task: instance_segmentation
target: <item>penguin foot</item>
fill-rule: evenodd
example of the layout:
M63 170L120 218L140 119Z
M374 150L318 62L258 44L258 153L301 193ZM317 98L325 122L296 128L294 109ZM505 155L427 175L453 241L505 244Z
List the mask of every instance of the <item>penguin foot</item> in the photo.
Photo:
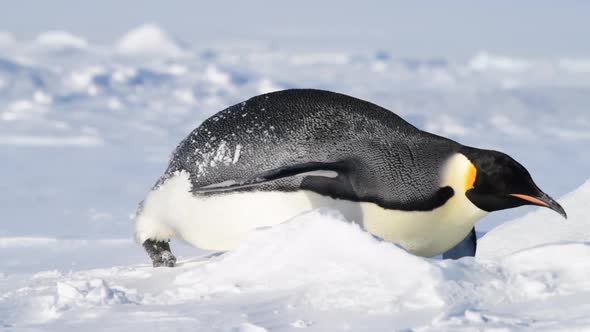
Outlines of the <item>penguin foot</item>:
M464 239L454 247L450 249L442 255L443 259L459 259L463 257L473 257L476 255L477 241L477 237L476 233L475 228L472 228L471 232L469 233L465 239Z
M176 264L176 257L171 253L170 246L168 241L159 241L147 239L143 244L144 248L153 262L153 267L174 267Z

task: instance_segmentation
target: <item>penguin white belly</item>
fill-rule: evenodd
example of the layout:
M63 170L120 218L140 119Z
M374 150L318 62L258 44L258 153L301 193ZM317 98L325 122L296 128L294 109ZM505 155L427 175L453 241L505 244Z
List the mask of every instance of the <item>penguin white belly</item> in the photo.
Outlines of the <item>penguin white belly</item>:
M169 179L154 191L150 192L144 201L140 212L135 221L135 236L137 241L142 244L146 239L167 240L174 237L179 237L195 246L205 249L218 250L233 250L248 236L249 232L258 228L276 225L313 208L309 200L304 192L281 193L277 192L252 192L242 193L236 192L214 195L207 197L191 194L191 185L188 173L181 172Z
M401 211L384 209L373 203L338 200L308 191L282 192L236 192L205 197L192 195L188 173L181 172L169 179L157 189L151 192L145 200L140 214L136 219L136 239L140 243L148 239L165 240L178 237L200 248L215 250L233 250L255 229L279 224L309 210L322 207L333 208L340 211L348 220L358 223L366 230L382 239L398 243L409 251L422 256L434 256L451 248L468 234L476 220L486 214L472 205L464 195L453 196L445 205L432 211Z
M464 195L455 195L442 206L432 211L401 211L384 209L374 204L363 203L363 228L375 235L383 239L400 244L406 249L415 254L426 257L431 257L446 252L466 237L473 227L476 221L483 217L487 213L475 207Z

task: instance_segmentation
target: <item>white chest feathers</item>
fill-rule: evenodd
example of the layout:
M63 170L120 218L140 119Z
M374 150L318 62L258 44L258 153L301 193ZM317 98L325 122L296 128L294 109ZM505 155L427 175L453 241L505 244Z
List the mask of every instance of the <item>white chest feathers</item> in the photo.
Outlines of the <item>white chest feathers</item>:
M441 175L441 186L451 186L455 193L443 206L431 211L404 211L384 209L373 203L347 201L334 199L308 191L286 192L259 192L229 193L206 197L196 196L191 193L191 184L187 172L181 172L169 179L157 189L149 193L144 202L141 210L135 220L135 232L137 241L141 243L149 238L163 240L179 237L198 247L215 250L233 250L253 229L279 224L309 210L322 207L337 209L349 220L357 223L371 233L383 239L397 243L413 253L423 256L433 256L446 251L463 239L469 232L476 221L486 214L470 202L465 195L465 191L472 185L476 170L466 157L458 153L448 160Z

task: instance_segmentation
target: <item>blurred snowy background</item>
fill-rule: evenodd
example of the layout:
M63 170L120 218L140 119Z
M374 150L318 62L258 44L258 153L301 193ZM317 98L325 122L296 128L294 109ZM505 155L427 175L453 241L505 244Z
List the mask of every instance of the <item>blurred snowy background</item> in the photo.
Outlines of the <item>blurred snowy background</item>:
M556 198L579 187L590 175L590 46L588 42L590 3L579 1L474 2L470 1L430 2L367 1L362 4L342 1L250 2L175 1L155 2L106 0L94 2L58 1L42 2L5 0L0 18L0 276L57 269L63 271L148 262L140 248L131 243L131 213L165 168L169 155L178 142L209 115L257 94L288 88L319 88L340 92L374 102L393 111L420 128L456 139L465 144L501 150L523 163L544 190ZM483 233L534 208L522 208L493 214L477 225ZM23 322L18 310L3 318L0 305L0 326L14 327ZM196 248L182 248L188 256L200 253ZM6 281L4 287L12 290L16 284Z

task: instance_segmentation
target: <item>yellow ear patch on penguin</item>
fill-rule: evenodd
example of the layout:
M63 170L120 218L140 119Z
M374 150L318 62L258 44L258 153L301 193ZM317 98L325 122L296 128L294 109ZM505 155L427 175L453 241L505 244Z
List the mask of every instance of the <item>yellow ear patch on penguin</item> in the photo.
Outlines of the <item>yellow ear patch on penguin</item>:
M467 169L464 180L464 190L465 192L471 188L472 188L474 184L476 179L477 171L476 167L471 163L470 163Z

